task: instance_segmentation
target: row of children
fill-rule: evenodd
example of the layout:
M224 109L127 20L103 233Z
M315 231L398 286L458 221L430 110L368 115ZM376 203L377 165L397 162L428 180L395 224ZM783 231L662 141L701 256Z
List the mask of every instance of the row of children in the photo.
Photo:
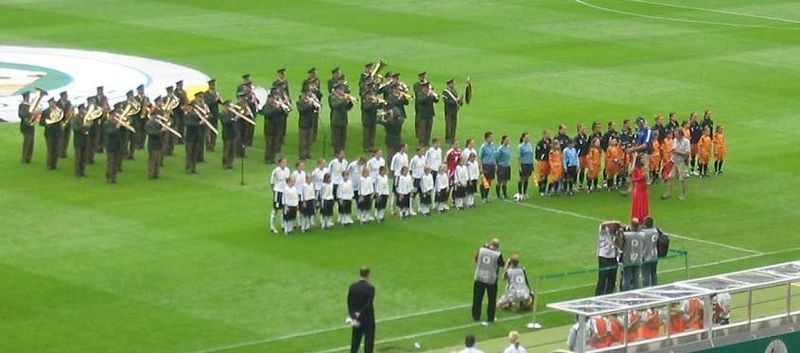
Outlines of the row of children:
M334 226L334 205L338 212L338 223L344 227L354 223L352 216L352 207L355 202L358 214L358 220L361 224L384 221L386 208L391 203L392 213L402 219L419 214L428 217L434 210L443 213L449 210L452 195L452 205L459 209L474 207L480 171L474 151L462 157L459 148L448 150L448 162L444 163L443 156L438 140L434 139L430 148L417 148L415 156L409 158L406 145L401 145L399 151L393 155L388 167L381 150L377 148L370 159L362 156L351 162L346 159L343 151L339 151L334 159L329 162L319 159L314 170L306 173L304 162L296 162L294 171L289 169L286 159L279 160L278 165L271 173L270 182L273 193L273 207L270 217L270 231L278 233L276 226L278 217L282 217L283 232L291 234L297 224L301 232L311 230L318 212L322 230ZM451 166L450 160L454 154L458 154Z

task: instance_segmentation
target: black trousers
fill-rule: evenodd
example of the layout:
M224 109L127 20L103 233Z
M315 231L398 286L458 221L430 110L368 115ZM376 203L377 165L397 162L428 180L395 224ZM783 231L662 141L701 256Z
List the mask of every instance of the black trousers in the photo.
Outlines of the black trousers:
M364 339L364 353L373 353L375 336L375 324L374 319L367 321L361 321L361 325L352 329L351 346L350 353L357 353L360 347L362 338Z
M599 268L604 270L598 271L598 280L596 288L595 295L600 295L609 294L614 292L616 280L618 263L616 258L610 258L598 257Z
M494 321L496 308L497 294L497 283L493 284L486 284L475 280L473 288L473 295L472 316L475 321L479 321L481 316L481 307L483 300L484 294L488 293L487 318L489 322Z

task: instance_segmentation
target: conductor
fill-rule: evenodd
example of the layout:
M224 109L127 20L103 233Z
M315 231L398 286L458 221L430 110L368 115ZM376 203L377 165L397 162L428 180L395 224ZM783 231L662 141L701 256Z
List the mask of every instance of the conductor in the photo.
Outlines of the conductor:
M369 282L370 270L367 266L360 269L360 280L350 285L348 293L347 302L349 315L346 323L352 326L351 353L358 353L363 335L364 338L364 353L372 353L374 348L375 326L375 321L373 303L375 295L375 289Z

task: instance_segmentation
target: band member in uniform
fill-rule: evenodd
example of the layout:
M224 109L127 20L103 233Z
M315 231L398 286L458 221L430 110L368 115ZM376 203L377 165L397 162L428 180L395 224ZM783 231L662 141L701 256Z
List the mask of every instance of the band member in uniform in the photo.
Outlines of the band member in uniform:
M282 108L286 110L286 114L279 114L276 122L278 131L277 136L278 140L277 149L277 153L281 153L285 142L285 138L286 134L288 113L291 111L293 103L290 94L289 83L285 75L286 68L282 68L277 70L278 75L275 81L274 80L270 93L276 92L275 93L282 104Z
M138 113L135 117L135 123L134 127L137 131L136 135L135 144L136 149L144 149L145 139L147 138L146 127L149 117L149 109L151 105L150 99L145 93L145 88L143 84L136 87L137 92L136 99L139 103L140 108Z
M384 126L385 130L385 143L387 147L387 152L390 160L393 160L393 156L397 153L401 151L403 145L402 138L402 126L404 122L404 119L400 119L396 117L393 110L385 108L383 116L375 122Z
M183 88L183 81L182 80L175 82L174 95L178 98L179 104L173 111L173 118L175 122L175 129L186 139L185 127L186 105L187 107L190 103L186 92ZM184 144L184 138L179 138L176 144Z
M31 163L34 146L35 136L35 125L37 121L40 113L36 111L37 107L34 107L30 101L30 91L26 91L22 93L23 101L19 104L18 111L18 116L20 120L20 131L23 136L22 153L22 163L27 164Z
M94 98L96 105L102 108L104 112L102 116L93 127L96 139L95 142L95 148L92 154L99 153L104 153L105 142L104 144L105 134L103 131L103 123L107 117L108 114L112 109L107 97L104 93L104 87L99 85L96 89L96 94ZM94 157L90 160L93 161Z
M308 72L308 77L303 82L302 91L304 92L309 91L313 92L315 96L317 101L320 102L320 110L323 94L321 91L321 83L316 73L316 68L311 68ZM312 137L311 141L312 143L316 142L318 130L319 121L317 113L317 118L313 121L312 128Z
M61 140L60 136L63 133L63 129L61 125L61 120L63 120L63 111L58 107L54 98L51 98L48 102L48 107L42 113L42 118L39 123L44 127L44 134L47 146L47 168L51 170L56 169L59 156L59 143Z
M159 178L160 167L162 158L163 142L163 138L168 137L164 134L167 130L156 120L158 119L158 107L151 115L150 116L144 127L147 137L148 161L148 179L155 179ZM155 103L156 107L161 105L161 97L157 98Z
M208 82L208 89L204 95L204 99L210 111L209 122L215 128L217 128L220 111L219 106L222 101L221 97L216 87L216 80L212 78ZM211 152L215 151L217 136L213 133L206 132L205 146L205 150Z
M339 83L342 75L341 71L339 67L336 67L332 69L331 73L331 77L327 82L327 92L331 94Z
M73 141L74 153L74 175L77 177L85 177L85 169L89 156L89 148L90 144L89 135L90 121L87 125L85 121L87 110L85 104L78 105L78 114L74 117L70 123L70 128L74 133Z
M123 149L121 136L122 132L121 117L123 103L118 103L114 105L114 110L108 114L108 118L103 124L103 129L106 153L106 182L113 184L117 182L117 175L122 162Z
M184 116L185 130L183 134L186 153L185 173L192 174L196 173L196 165L199 154L199 150L201 147L202 132L201 127L201 115L208 111L203 100L203 92L197 92L193 101L188 111Z
M74 107L68 98L68 94L65 90L60 93L60 98L57 103L58 107L62 110L64 114L62 126L62 132L59 137L58 146L58 154L60 158L67 158L67 153L72 129L70 123L74 115Z
M426 79L425 83L421 83L421 90L416 97L416 102L415 106L417 111L418 131L418 138L420 145L427 146L430 142L432 131L433 121L435 114L434 104L439 101L439 96L433 89L430 83Z
M242 119L236 119L238 143L234 143L235 155L238 158L244 157L246 152L246 140L248 131L255 126ZM254 121L256 120L255 115L256 111L250 109L250 105L247 99L247 93L243 92L238 95L236 104L243 110L242 114L250 118Z
M354 106L355 98L345 92L345 85L341 84L335 85L334 92L329 97L329 104L331 111L330 115L331 137L331 143L334 151L344 150L346 146L346 137L348 121L348 111Z
M271 92L261 112L265 119L263 130L265 139L265 145L264 164L271 164L275 163L275 157L278 151L279 139L279 121L283 115L287 115L288 113L283 106L278 96L277 92Z
M446 81L446 87L442 93L442 98L444 99L445 115L445 138L448 143L452 144L455 139L456 135L457 121L458 111L463 104L463 100L461 96L459 96L455 88L454 79L452 78Z
M299 141L298 146L299 152L298 156L302 159L311 159L311 150L313 142L313 129L319 118L319 113L321 106L316 94L313 90L309 89L302 93L297 102L297 107L299 114L298 124L299 134ZM315 83L311 83L309 87L314 87Z
M126 104L122 111L127 111L126 115L122 116L123 119L136 129L138 125L138 115L141 108L132 90L129 90L126 94ZM132 132L126 129L123 133L123 147L127 160L134 160L134 156L136 148L136 142L137 134L141 133L141 131Z
M494 238L490 243L481 246L475 256L476 268L475 270L473 292L472 316L474 321L480 321L481 315L481 307L484 294L488 292L487 321L484 325L495 320L495 315L497 296L497 290L498 274L500 270L505 264L501 252L499 251L500 243L499 239Z
M426 145L421 142L423 139L422 131L420 126L422 121L422 117L420 115L420 108L423 103L421 100L425 94L426 89L426 85L429 83L427 79L427 73L423 71L418 74L418 80L414 83L412 87L414 92L415 102L415 136L420 143L420 145Z
M378 97L377 96L375 90L367 89L362 96L363 100L361 106L361 118L363 137L362 147L364 152L370 152L374 149L376 125L377 121L378 111L383 109L386 105L386 101Z
M241 144L239 137L239 130L237 122L239 118L229 110L234 108L230 106L230 101L225 101L223 104L223 109L219 112L218 116L222 126L222 138L223 142L222 163L223 169L233 169L234 153L234 147Z

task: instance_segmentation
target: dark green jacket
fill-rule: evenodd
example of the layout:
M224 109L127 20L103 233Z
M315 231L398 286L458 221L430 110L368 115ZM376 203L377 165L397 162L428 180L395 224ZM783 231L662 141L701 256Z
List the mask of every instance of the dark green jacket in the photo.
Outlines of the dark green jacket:
M219 114L219 119L222 124L222 137L223 141L233 140L236 136L236 122L234 119L232 114L225 109L223 109Z
M446 88L442 92L441 96L444 101L444 108L445 116L449 117L453 117L457 116L457 113L463 102L453 98L458 96L457 91Z
M331 119L331 126L340 127L347 127L348 123L348 112L353 106L353 102L346 98L335 95L329 95L329 105L331 109L330 117Z
M71 122L71 128L73 132L73 147L85 147L89 145L89 141L88 128L86 129L83 128L84 119L85 118L79 115L75 115Z
M20 120L20 132L25 133L33 133L35 129L34 126L30 124L31 115L29 112L30 104L26 103L21 103L18 108L18 116Z
M202 132L200 119L198 115L194 113L191 109L190 112L186 114L184 119L185 128L185 132L183 136L186 143L197 143L201 141L202 136Z
M116 152L122 150L122 131L110 120L106 120L103 124L103 132L105 136L105 147L108 152Z
M279 113L282 109L267 102L262 108L261 112L265 119L265 123L263 129L265 135L271 135L269 136L277 135L279 131Z
M403 118L399 119L391 118L387 120L379 120L378 123L384 125L386 133L385 140L387 147L397 146L402 143L402 126L405 119Z
M392 108L395 117L403 118L403 119L407 117L405 109L405 106L409 104L409 101L403 96L398 96L394 94L390 94L387 99L387 105Z
M417 96L417 117L421 119L432 119L435 115L435 111L434 104L439 101L439 99L424 94L420 94L422 95Z
M377 119L377 113L379 108L381 108L381 105L377 103L373 103L367 100L363 100L361 104L361 118L362 126L369 127L375 126Z
M160 151L162 147L162 128L160 124L155 121L155 118L148 120L145 125L147 136L148 136L147 145L148 150L153 150Z
M319 117L319 113L313 105L309 103L304 99L298 99L297 103L297 107L299 114L298 127L303 129L307 129L312 127Z

